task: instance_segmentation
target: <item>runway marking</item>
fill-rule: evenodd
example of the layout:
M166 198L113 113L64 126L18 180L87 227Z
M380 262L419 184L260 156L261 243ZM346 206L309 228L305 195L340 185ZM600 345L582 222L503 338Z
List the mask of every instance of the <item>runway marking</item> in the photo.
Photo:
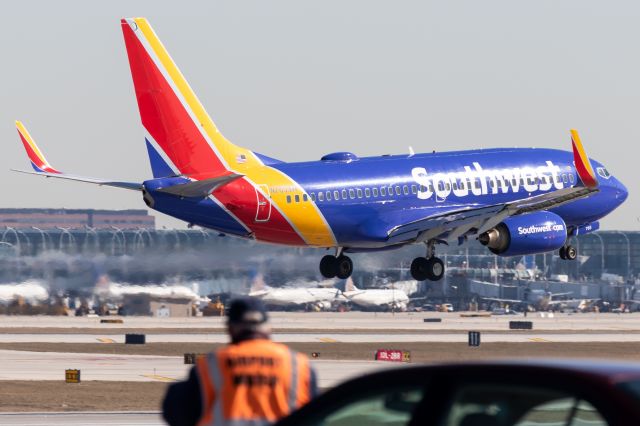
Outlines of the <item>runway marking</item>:
M153 374L143 374L140 376L163 382L170 382L179 381L176 379L167 377Z
M332 338L326 337L322 337L317 339L319 340L319 341L327 343L333 343L340 342L337 340Z
M537 337L536 337L529 338L530 341L535 342L551 342L548 340L543 338Z
M97 338L98 341L102 343L116 343L115 340L108 338Z

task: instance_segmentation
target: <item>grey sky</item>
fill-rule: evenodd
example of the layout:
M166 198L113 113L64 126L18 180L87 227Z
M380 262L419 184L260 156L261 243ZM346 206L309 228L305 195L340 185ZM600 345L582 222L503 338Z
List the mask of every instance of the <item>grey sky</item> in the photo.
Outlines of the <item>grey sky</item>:
M12 122L21 118L52 164L66 172L139 181L151 176L118 18L122 16L147 16L221 131L235 143L286 161L316 159L328 152L347 149L361 156L405 152L410 144L417 151L446 150L502 146L570 148L569 128L578 127L588 153L602 162L629 187L630 197L624 205L602 222L605 228L638 229L639 150L640 84L640 3L633 1L412 1L288 1L205 1L199 2L117 1L99 2L77 1L3 1L0 31L1 75L0 130L3 142L0 171L3 186L1 207L145 208L138 193L13 174L8 169L29 167ZM158 214L161 226L180 224Z

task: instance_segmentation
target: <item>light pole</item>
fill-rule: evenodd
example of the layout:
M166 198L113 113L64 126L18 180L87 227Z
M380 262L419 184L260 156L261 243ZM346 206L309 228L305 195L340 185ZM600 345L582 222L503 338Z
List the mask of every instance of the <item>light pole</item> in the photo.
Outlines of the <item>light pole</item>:
M625 281L629 280L630 276L631 264L631 257L630 253L631 249L631 245L630 241L628 237L624 232L618 231L614 231L614 233L621 235L625 238L627 245L627 259L626 274Z
M605 253L604 242L602 238L597 231L591 235L597 236L596 237L600 240L601 246L601 277L605 269Z

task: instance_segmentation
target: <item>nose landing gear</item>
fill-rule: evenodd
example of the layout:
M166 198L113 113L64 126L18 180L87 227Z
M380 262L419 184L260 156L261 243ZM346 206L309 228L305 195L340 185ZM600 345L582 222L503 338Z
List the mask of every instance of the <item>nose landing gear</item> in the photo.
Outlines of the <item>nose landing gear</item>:
M320 271L323 277L330 279L333 278L345 279L350 277L353 271L353 262L349 257L342 254L342 248L339 248L335 256L331 255L327 255L322 258L320 264Z
M443 261L439 258L435 256L435 241L432 240L427 243L427 252L426 257L418 257L414 259L411 265L411 274L414 279L418 281L426 281L424 280L437 281L439 280L444 276L445 268Z

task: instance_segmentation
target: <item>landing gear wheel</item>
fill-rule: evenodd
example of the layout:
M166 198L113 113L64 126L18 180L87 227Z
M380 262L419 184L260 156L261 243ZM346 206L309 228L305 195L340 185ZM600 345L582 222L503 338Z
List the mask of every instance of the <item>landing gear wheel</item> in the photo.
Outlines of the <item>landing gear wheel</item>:
M428 274L428 260L423 257L417 257L412 261L410 271L412 276L414 280L419 281L426 281Z
M577 249L573 246L569 245L570 246L566 246L565 251L565 256L566 260L574 260L577 258L578 254L578 253Z
M340 279L345 279L350 277L353 271L353 264L351 260L348 256L341 255L336 259L337 269L336 276Z
M338 262L336 257L331 255L326 255L321 259L320 264L320 271L323 277L330 279L331 278L335 278L338 272Z
M444 264L442 260L436 257L431 257L433 258L427 259L427 278L431 281L438 281L444 276L445 270Z
M561 259L565 260L567 259L566 254L566 248L564 246L559 249L559 255Z

